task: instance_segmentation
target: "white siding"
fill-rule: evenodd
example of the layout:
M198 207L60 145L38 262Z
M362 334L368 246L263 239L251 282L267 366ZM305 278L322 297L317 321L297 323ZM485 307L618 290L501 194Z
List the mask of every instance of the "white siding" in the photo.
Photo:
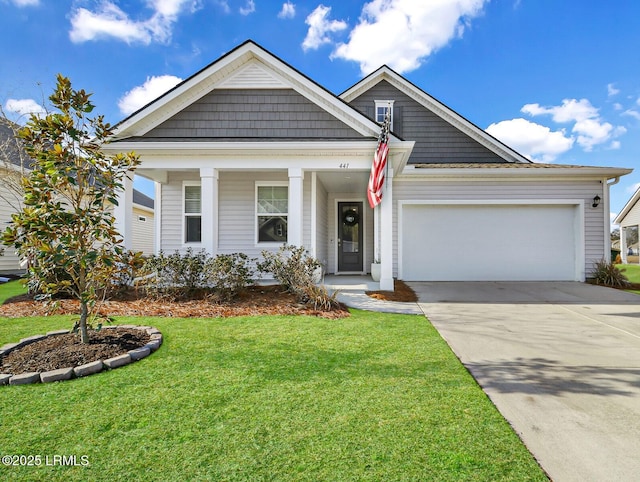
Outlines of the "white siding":
M316 237L317 241L316 256L319 261L323 264L325 270L329 270L328 249L329 240L328 217L328 195L325 187L320 180L317 181L316 196L316 210L317 208L316 220L317 224L316 229Z
M411 180L395 178L393 187L394 203L393 223L394 237L393 247L394 253L394 276L397 276L398 244L398 226L397 222L398 208L397 200L475 200L502 199L506 200L523 199L583 199L585 204L584 214L585 264L587 278L590 276L594 263L604 257L604 216L602 203L598 208L591 208L593 198L596 194L603 198L603 187L600 181L515 181L449 181L437 182L425 180Z
M15 194L2 184L0 187L0 233L5 230L11 220L11 215L17 211L13 208L20 206L20 200ZM19 258L15 254L14 248L13 248L0 244L0 250L4 249L4 255L0 257L0 272L4 272L21 270Z
M154 212L134 206L133 209L132 232L133 236L132 249L135 251L142 251L144 255L150 255L154 253L154 238L155 234L154 225ZM141 221L141 217L145 218L147 221Z
M621 227L635 226L640 225L640 202L636 202L636 204L628 211L621 224Z
M183 243L182 195L183 181L200 181L199 171L195 171L174 172L170 172L168 178L168 183L162 186L162 207L161 211L162 235L161 250L169 254L177 250L183 252L190 246ZM191 245L196 250L200 249L200 245Z

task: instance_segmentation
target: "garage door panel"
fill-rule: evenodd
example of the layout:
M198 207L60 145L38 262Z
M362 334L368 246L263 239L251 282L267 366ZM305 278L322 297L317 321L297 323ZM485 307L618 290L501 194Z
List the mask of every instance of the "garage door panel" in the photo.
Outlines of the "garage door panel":
M408 280L446 281L521 280L572 280L576 278L576 206L572 205L404 205L402 225L402 278Z

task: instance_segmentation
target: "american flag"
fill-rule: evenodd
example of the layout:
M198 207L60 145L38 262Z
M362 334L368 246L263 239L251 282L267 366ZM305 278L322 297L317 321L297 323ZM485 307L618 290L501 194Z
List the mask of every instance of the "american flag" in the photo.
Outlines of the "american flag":
M388 141L391 118L391 107L389 106L386 110L385 116L375 153L369 180L367 193L368 200L371 208L375 208L381 201L382 197L382 191L384 183L388 153Z

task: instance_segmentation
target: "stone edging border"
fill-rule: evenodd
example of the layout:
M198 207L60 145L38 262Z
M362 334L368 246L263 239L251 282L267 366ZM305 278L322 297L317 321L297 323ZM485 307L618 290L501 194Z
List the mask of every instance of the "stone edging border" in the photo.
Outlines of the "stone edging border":
M30 372L17 375L0 373L0 385L19 385L36 383L40 382L47 383L82 377L98 373L104 369L115 369L146 357L159 348L163 340L162 334L157 328L149 326L125 325L115 325L101 328L105 330L118 328L137 329L146 331L150 337L150 341L142 347L129 351L124 354L105 360L98 360L81 366L58 369L46 372ZM5 355L14 350L25 346L31 343L50 337L70 333L69 329L49 332L44 335L37 335L22 339L18 342L4 345L0 347L0 356Z

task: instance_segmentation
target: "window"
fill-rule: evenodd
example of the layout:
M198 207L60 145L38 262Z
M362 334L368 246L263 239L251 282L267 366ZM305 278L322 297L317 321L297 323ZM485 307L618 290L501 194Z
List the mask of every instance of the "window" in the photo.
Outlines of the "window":
M387 109L391 109L391 118L390 129L393 130L393 108L394 100L375 100L375 118L377 123L382 124L384 121Z
M287 239L288 195L288 187L287 183L278 183L260 184L256 183L256 192L257 242L262 243L274 242L281 243L286 243Z
M199 184L193 183L186 184L185 182L183 196L184 201L183 205L184 225L184 237L185 243L197 243L201 242L201 188Z

